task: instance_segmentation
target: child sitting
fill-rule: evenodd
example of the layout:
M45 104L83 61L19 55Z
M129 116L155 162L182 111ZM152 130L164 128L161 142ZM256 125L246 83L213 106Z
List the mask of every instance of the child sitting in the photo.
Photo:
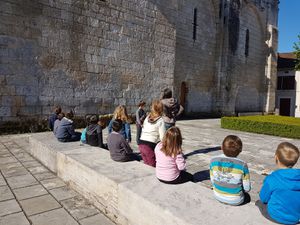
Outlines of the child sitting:
M122 120L118 119L116 119L112 121L111 126L113 131L108 135L108 143L107 141L108 148L110 152L111 159L118 162L122 162L131 161L137 159L137 156L133 154L133 151L128 143L120 132L122 128Z
M61 142L66 142L79 141L80 139L81 133L77 132L75 132L74 124L72 119L74 115L72 111L66 113L65 117L63 117L61 121L56 130L55 137Z
M261 202L257 200L256 204L259 208L262 214L268 219L274 222L285 224L296 224L300 222L300 169L294 169L292 168L297 162L299 158L299 149L292 144L287 142L284 142L278 145L275 155L275 159L278 169L265 178L263 185L260 192L260 198Z
M242 152L242 142L240 138L233 135L228 135L223 141L222 145L222 149L224 154L212 158L210 165L210 177L215 197L220 202L231 205L239 205L249 200L250 196L244 192L249 192L251 188L249 172L247 164L243 161L236 157Z
M169 184L179 184L184 183L189 181L193 181L193 175L185 171L186 163L182 153L182 138L180 130L178 127L171 127L166 132L162 142L158 143L155 148L156 164L156 175L159 181Z
M62 112L62 110L60 106L56 106L54 110L54 113L50 115L49 119L48 120L48 125L50 130L53 131L54 129L54 124L57 119L58 119L58 115Z
M113 121L119 119L121 122L122 120L122 126L120 131L118 132L124 137L126 141L130 143L131 141L131 130L129 120L129 116L128 116L126 107L123 105L119 105L121 106L116 107L113 117L108 126L108 131L109 135L111 133L113 129L112 130L112 125Z
M54 135L56 135L58 127L59 127L62 119L64 118L65 114L63 113L59 113L56 120L55 119L53 130Z
M100 125L98 125L98 116L96 115L92 115L90 118L89 123L90 121L90 125L87 126L86 131L86 143L92 146L97 146L101 148L107 148L107 146L103 144L103 142L102 129Z

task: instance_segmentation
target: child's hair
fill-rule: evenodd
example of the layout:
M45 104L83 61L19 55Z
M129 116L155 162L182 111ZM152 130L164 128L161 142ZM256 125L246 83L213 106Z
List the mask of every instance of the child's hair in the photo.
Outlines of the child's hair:
M142 101L144 100L141 100L138 105L138 107L142 107L146 105L146 102Z
M66 116L65 115L62 111L61 113L59 113L57 117L59 119L57 120L62 120L62 118Z
M61 107L59 106L55 106L54 111L57 115L61 113L62 111Z
M153 100L151 107L151 111L149 117L150 120L154 120L159 117L162 116L163 110L163 104L158 100Z
M91 116L89 120L90 123L93 124L97 124L98 122L98 116L96 115L91 115Z
M162 141L162 147L161 151L165 153L166 156L176 157L177 155L181 153L182 149L181 150L182 142L182 137L181 132L179 128L174 126L174 127L169 128L166 132Z
M99 118L98 125L103 129L105 129L106 125L107 127L106 120L102 118L101 118Z
M114 112L114 117L115 121L116 119L120 119L121 121L128 122L128 116L126 108L124 105L121 105L117 107L116 108Z
M222 147L223 153L228 157L237 157L242 151L242 147L243 147L241 139L237 136L233 135L229 135L223 140Z
M122 126L122 120L118 119L114 120L112 123L112 127L113 131L118 132L121 130Z
M299 149L294 145L288 142L283 142L278 145L278 146L275 154L280 162L281 163L287 167L293 167L297 162L299 158L300 152L299 154Z
M92 115L90 114L86 114L85 117L85 122L87 126L90 125L90 119Z
M74 114L72 110L68 112L65 114L65 116L66 118L71 119L74 117Z
M166 89L163 89L162 93L161 98L162 99L172 98L172 90L168 88L164 88Z

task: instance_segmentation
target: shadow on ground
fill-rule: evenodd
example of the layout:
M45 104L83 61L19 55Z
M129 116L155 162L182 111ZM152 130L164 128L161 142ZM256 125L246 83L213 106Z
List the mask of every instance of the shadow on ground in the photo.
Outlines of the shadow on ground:
M207 153L221 150L221 146L218 146L214 147L202 149L199 149L191 152L184 155L185 158L187 158L193 155L200 154L205 154Z

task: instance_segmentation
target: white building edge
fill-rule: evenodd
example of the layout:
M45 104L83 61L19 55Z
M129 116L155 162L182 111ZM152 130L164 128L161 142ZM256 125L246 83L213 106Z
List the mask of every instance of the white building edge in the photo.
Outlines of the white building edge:
M295 68L296 60L296 56L292 53L278 53L278 66L277 79L276 102L276 107L278 110L280 115L289 116L300 117L300 71L296 71Z

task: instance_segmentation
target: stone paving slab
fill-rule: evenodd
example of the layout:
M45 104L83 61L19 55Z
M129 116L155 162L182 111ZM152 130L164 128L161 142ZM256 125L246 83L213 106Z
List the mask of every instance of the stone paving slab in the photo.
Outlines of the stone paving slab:
M6 183L2 175L0 173L0 186L6 185Z
M0 189L0 201L8 200L13 199L14 199L14 196L10 190L11 189L7 186L1 186Z
M35 185L39 183L37 181L30 173L26 173L28 174L17 176L7 178L7 181L9 185L12 189L25 187L28 186Z
M99 210L98 210L90 203L87 200L80 196L75 196L73 198L61 201L61 203L70 213L76 220L81 220L81 219L93 216L97 214L99 214Z
M20 203L24 211L28 216L41 213L47 211L53 210L54 209L59 208L62 206L50 195L45 195L37 197L36 197L24 200L21 200Z
M0 217L3 216L11 214L22 211L18 203L15 199L11 199L13 200L1 201L0 204Z
M23 212L18 212L20 213L17 213L9 215L2 217L1 217L0 221L0 225L30 225L30 224Z
M115 224L113 223L106 217L100 214L98 214L81 220L79 221L80 225L111 225Z
M13 190L13 191L16 196L18 200L22 200L39 196L48 194L47 190L41 185L39 184L37 185L32 186L16 189Z
M56 177L55 178L42 180L40 181L45 188L49 190L60 187L66 186L66 185L60 178Z
M69 215L65 209L57 209L55 210L54 210L29 217L32 222L32 225L78 225L78 223Z
M57 201L60 201L71 198L77 195L77 193L71 189L66 186L58 188L57 188L49 190L49 191L54 197Z
M31 174L35 175L36 174L48 172L50 172L48 169L43 166L37 166L35 167L31 167L27 168L31 173Z
M3 176L7 178L16 176L25 175L29 172L23 167L21 166L22 167L18 167L20 166L16 167L13 166L5 169L2 169ZM8 163L7 165L9 165Z
M56 178L56 175L54 173L50 172L48 172L44 173L34 174L34 176L37 180L42 181L42 180L46 180L54 178Z

